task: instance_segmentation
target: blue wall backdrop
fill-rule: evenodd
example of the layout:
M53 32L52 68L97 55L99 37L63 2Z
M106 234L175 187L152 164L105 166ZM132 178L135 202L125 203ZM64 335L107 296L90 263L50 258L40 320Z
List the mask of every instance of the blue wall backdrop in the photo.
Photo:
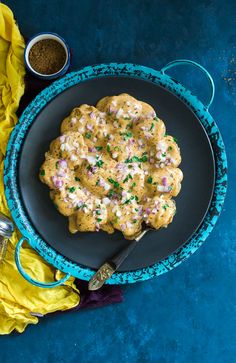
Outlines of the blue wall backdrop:
M193 59L206 67L212 75L216 84L216 98L210 110L222 133L228 154L229 168L229 189L224 209L215 229L202 248L193 256L179 267L157 279L124 288L125 299L124 303L90 311L71 312L45 317L38 325L29 327L23 335L14 334L0 338L0 363L7 363L55 363L119 362L136 363L230 363L236 361L236 282L236 214L235 210L236 146L236 126L235 117L236 93L236 4L234 0L223 1L169 0L92 1L62 0L5 0L6 4L13 10L21 31L27 38L40 31L53 31L65 36L73 51L72 69L78 69L83 66L101 62L117 61L138 63L158 69L171 60L179 58ZM178 73L172 73L203 100L208 97L206 80L195 70L178 68Z

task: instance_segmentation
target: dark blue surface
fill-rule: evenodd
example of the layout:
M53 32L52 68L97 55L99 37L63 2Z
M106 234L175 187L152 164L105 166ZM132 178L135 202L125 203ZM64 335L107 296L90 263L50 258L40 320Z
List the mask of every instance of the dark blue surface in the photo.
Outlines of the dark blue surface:
M204 245L189 259L176 269L156 279L125 288L125 302L119 305L110 306L99 310L83 311L75 313L69 312L43 318L39 325L29 327L24 334L0 338L0 361L6 363L16 361L15 351L19 362L62 362L104 362L191 363L206 362L222 363L235 361L236 349L235 331L236 327L236 290L235 286L236 264L236 246L235 179L236 175L235 154L236 131L235 116L236 92L236 50L235 46L236 36L236 4L233 0L223 4L219 1L129 1L55 1L17 0L19 1L5 1L13 10L17 18L21 31L28 36L40 31L54 31L64 36L73 50L72 64L74 69L94 63L116 61L133 62L159 69L172 59L183 58L193 59L206 67L212 75L216 84L216 97L210 111L220 127L228 152L229 174L229 189L224 210L213 232ZM204 80L198 72L190 69L187 74L178 70L178 79L203 98L206 97Z

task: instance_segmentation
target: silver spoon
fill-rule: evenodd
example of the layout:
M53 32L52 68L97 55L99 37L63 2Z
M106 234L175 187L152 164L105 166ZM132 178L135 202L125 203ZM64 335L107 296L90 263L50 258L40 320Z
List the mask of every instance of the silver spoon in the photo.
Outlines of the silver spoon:
M11 220L5 215L0 212L0 263L3 261L6 253L7 245L7 240L11 237L14 230L14 226Z
M120 266L124 261L130 254L137 245L137 244L149 230L154 230L151 228L147 228L144 230L129 243L123 248L114 256L109 260L104 263L93 276L90 280L88 286L89 291L93 291L97 290L103 286L105 282L109 279Z

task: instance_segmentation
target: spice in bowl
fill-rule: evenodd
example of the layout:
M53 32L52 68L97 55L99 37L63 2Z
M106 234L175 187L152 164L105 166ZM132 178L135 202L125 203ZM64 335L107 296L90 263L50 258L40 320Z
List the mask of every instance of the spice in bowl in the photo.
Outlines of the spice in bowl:
M65 64L67 57L66 52L62 44L57 41L53 39L42 39L35 43L31 48L29 52L29 62L34 71L44 75L49 75L54 74L58 72L62 69Z

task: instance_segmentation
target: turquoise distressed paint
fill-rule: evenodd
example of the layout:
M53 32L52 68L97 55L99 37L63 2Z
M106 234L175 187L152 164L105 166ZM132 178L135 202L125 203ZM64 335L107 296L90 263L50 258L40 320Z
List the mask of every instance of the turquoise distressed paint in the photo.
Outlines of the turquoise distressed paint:
M215 90L212 78L204 68L196 62L182 59L170 63L160 71L144 66L127 63L118 63L102 64L86 67L76 72L71 73L54 83L39 94L31 104L27 107L11 135L5 160L4 179L6 196L10 210L14 220L22 234L30 244L43 258L54 266L67 274L65 278L58 282L43 284L31 279L22 268L19 257L21 240L16 250L16 264L22 276L32 283L42 287L52 287L64 282L71 275L88 281L95 272L91 269L74 263L59 254L39 237L25 214L21 200L17 183L17 162L21 146L28 129L36 116L47 103L67 88L89 79L107 76L128 76L148 80L169 90L185 103L198 117L206 130L212 145L216 162L216 182L211 205L202 225L188 242L167 258L151 266L138 270L126 272L117 272L108 280L107 284L123 284L146 280L171 270L193 254L202 244L211 232L219 216L222 209L227 187L227 160L223 141L216 124L208 111L209 107L213 100ZM181 84L167 75L165 71L179 64L190 64L201 69L206 75L211 87L211 95L208 103L205 107L202 102Z

